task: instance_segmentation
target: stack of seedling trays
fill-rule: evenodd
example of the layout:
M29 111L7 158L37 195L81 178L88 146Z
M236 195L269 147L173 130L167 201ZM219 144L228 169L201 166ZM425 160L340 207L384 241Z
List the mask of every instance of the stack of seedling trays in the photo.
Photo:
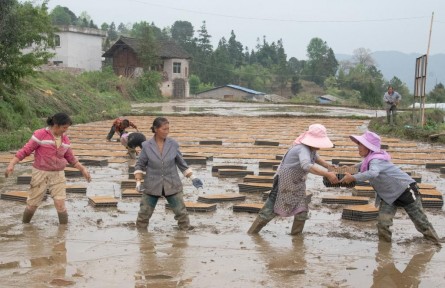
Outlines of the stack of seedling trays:
M432 208L441 209L443 205L443 199L435 198L428 198L422 197L421 200L423 208Z
M371 186L355 186L352 191L353 196L368 197L375 197L376 193L373 187Z
M64 169L65 173L65 177L69 178L82 177L82 175L81 171L75 168L67 167Z
M430 169L435 169L443 167L445 167L445 162L429 162L431 163L426 163L425 168Z
M272 170L260 170L258 173L259 176L271 176L273 177L276 173L276 171Z
M343 208L342 217L342 219L350 220L355 221L371 221L377 219L378 215L378 208L371 204L367 204L369 205L363 205L347 206Z
M257 192L261 193L266 191L270 191L272 187L272 184L268 183L240 183L238 184L239 190L239 192L245 192L250 193Z
M184 203L186 207L187 211L194 212L211 212L216 210L216 204L199 203L189 202L184 202ZM165 207L167 209L171 209L171 207L168 202L167 204L166 202Z
M255 140L254 145L267 146L279 146L279 142L273 141L257 140Z
M89 198L88 196L89 203L94 207L117 207L118 201L118 200L111 196L90 196Z
M22 174L24 175L19 175L17 178L17 184L30 184L32 176L28 174Z
M328 171L333 172L335 172L337 176L337 179L340 180L344 177L346 172L352 174L353 174L357 173L358 169L355 167L351 166L349 167L330 167L329 166ZM342 187L351 188L355 187L356 183L355 181L352 182L347 184L345 183L341 183L333 184L325 177L323 177L323 184L327 187Z
M423 190L428 189L436 189L436 186L432 184L423 183L419 183L416 185L420 188L419 189Z
M137 191L135 190L137 189L124 189L126 190L122 191L122 195L121 193L122 198L127 197L141 197L142 193L141 193Z
M233 205L233 212L242 212L257 213L260 211L264 204L262 203L246 203L244 204L239 204Z
M247 166L241 165L226 164L222 165L213 165L212 168L211 172L214 173L219 173L217 172L221 169L231 169L242 170L246 170L247 168Z
M103 167L108 165L108 159L103 159L105 158L100 159L94 158L81 158L83 159L79 159L79 163L80 161L83 165L90 166L99 166Z
M86 186L80 185L66 185L65 188L67 193L73 193L86 194L87 188Z
M197 156L186 156L188 157L183 157L183 158L188 165L194 165L192 164L202 165L206 165L207 161L207 157Z
M278 165L282 162L279 160L263 160L259 161L259 168L271 168L275 165Z
M274 178L272 177L274 176L262 176L252 175L248 175L243 178L244 183L273 183Z
M237 201L244 201L246 198L246 196L234 193L228 193L224 194L219 194L205 195L199 196L197 200L198 202L207 203L216 203L220 202Z
M222 145L222 140L201 140L203 141L199 141L199 145Z
M121 189L135 189L136 187L136 180L132 179L130 180L125 180L121 181ZM144 180L140 181L143 182L143 181Z
M422 205L425 208L442 208L443 204L443 197L442 193L437 190L433 189L420 189L419 193L420 193Z
M329 204L338 204L357 205L365 205L369 203L369 197L348 196L347 196L329 196L325 197L322 197L322 203Z
M28 191L7 191L9 192L2 193L0 196L1 199L6 200L17 201L22 202L26 202L28 197L29 193ZM43 198L43 200L45 200L47 199L47 195L45 194Z
M242 178L248 175L252 175L255 173L252 171L240 169L218 169L218 177L231 178Z

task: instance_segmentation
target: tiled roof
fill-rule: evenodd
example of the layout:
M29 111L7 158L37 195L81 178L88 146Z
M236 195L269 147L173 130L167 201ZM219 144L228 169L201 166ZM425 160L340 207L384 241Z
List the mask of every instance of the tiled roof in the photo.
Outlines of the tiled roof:
M189 59L192 57L172 40L161 40L157 42L158 46L158 51L157 53L160 58L170 58ZM139 43L138 39L134 38L121 36L102 56L111 58L118 47L125 45L129 47L137 54L139 50Z

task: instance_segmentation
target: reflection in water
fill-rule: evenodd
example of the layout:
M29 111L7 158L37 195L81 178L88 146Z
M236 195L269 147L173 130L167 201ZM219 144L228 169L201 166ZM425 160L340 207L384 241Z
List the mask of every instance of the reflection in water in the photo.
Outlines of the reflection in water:
M50 255L30 258L22 260L3 263L0 264L0 269L29 269L28 275L31 283L38 285L42 283L48 283L56 285L60 285L73 284L74 282L65 280L67 260L67 252L65 244L66 240L65 235L66 229L66 225L60 225L57 229L55 235L47 238L41 235L38 228L34 226L26 226L23 233L25 237L27 250L25 254L26 255ZM49 269L50 273L49 275L46 269L42 269L43 268L52 267Z
M251 238L258 246L258 248L263 256L267 258L265 260L267 269L266 270L271 272L271 278L276 281L276 287L281 286L284 279L284 283L291 276L293 281L297 280L299 276L305 273L307 263L305 257L306 249L304 243L304 235L299 235L291 238L292 242L292 247L282 247L276 248L271 246L271 244L260 235L256 235Z
M135 275L136 287L177 287L184 282L181 278L183 270L183 254L188 245L188 238L184 232L179 232L176 234L169 237L168 241L162 243L156 244L151 233L146 231L142 231L137 235L139 236L140 254L140 270Z
M436 252L436 248L430 248L414 255L402 273L396 267L392 258L391 247L391 243L380 241L378 245L378 252L376 255L376 260L377 266L373 273L373 283L372 287L383 287L387 288L396 287L418 287L420 283L420 277L425 270L427 264L432 258Z

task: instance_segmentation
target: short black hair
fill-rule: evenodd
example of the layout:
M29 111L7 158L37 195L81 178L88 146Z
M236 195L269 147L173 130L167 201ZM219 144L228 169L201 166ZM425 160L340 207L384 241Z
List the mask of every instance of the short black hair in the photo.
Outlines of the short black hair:
M153 122L153 124L151 128L152 132L155 133L155 129L156 129L167 123L169 123L168 119L164 117L157 117Z
M52 116L47 118L47 125L50 126L58 125L60 126L67 125L71 126L73 124L71 118L65 113L57 113Z

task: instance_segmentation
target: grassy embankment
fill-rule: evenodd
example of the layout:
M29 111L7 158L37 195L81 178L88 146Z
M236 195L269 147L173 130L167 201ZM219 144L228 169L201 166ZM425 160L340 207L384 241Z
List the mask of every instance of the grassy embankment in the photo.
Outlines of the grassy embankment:
M130 101L162 101L157 91L148 91L146 80L143 85L135 81L115 76L110 69L103 72L85 72L79 75L73 75L66 72L39 72L34 76L23 79L23 85L16 89L6 89L0 92L0 134L0 151L5 151L21 147L30 137L35 129L45 127L47 117L59 112L64 112L71 116L75 124L108 119L128 114L131 108Z
M374 118L369 125L370 130L386 136L425 142L434 142L445 143L445 136L442 136L432 139L428 136L445 132L445 111L434 109L425 109L425 125L421 128L419 124L413 124L413 112L410 109L402 112L398 112L397 117L397 125L388 125L386 116L384 117ZM414 117L419 117L419 113L417 110Z

